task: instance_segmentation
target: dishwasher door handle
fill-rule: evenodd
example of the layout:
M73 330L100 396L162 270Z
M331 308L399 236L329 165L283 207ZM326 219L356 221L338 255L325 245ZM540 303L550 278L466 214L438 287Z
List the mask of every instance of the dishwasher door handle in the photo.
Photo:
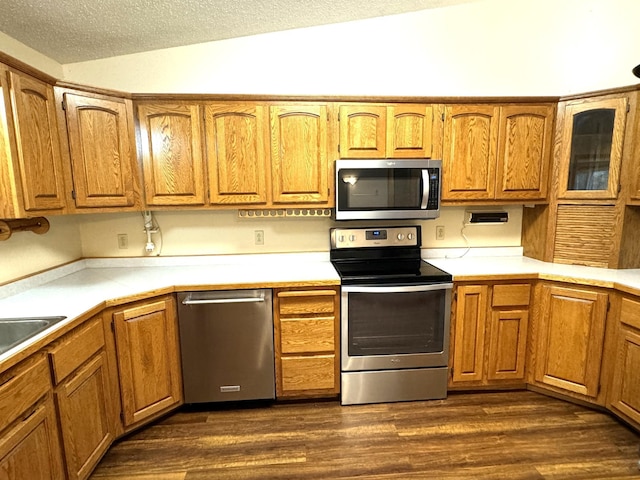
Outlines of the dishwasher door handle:
M220 304L243 303L260 303L265 301L264 297L249 297L227 298L205 299L193 299L189 296L182 301L182 305L191 305L214 304Z

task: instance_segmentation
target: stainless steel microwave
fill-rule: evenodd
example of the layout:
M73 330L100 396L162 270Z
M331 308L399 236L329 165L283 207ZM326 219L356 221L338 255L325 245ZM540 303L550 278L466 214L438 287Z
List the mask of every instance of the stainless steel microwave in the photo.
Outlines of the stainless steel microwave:
M378 160L361 159L357 160L336 160L335 164L336 190L335 220L400 219L431 219L439 217L440 211L441 179L441 160L419 159L384 159Z

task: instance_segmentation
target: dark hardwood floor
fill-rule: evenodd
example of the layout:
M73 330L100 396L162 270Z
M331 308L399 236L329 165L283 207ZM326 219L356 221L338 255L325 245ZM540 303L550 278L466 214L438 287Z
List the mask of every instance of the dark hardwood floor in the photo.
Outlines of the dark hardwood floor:
M640 479L638 467L640 436L610 415L531 392L450 394L446 400L341 407L337 401L273 404L268 406L229 409L212 406L206 411L187 407L115 444L101 462L91 478L112 480L297 479L411 479Z

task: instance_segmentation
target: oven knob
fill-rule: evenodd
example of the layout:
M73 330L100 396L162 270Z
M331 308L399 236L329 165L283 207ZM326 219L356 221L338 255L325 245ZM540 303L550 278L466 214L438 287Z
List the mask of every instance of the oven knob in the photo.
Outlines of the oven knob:
M346 240L345 239L344 235L340 235L338 238L338 242L341 243L342 243Z
M399 233L397 236L398 240L400 241L404 240L405 237L403 233Z
M356 236L354 235L350 235L349 237L349 241L354 242L356 240Z
M407 235L407 239L409 240L413 240L414 238L414 234L412 233L408 233Z

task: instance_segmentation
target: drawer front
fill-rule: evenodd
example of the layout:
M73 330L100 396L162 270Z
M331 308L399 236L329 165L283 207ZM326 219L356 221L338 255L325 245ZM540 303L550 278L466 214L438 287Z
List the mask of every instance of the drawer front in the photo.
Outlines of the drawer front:
M627 298L623 298L621 304L620 321L623 323L640 330L640 302L635 301Z
M297 318L293 319L280 319L281 352L282 354L309 352L333 352L335 348L335 321L334 317L326 317L328 318L306 319Z
M517 306L528 306L530 302L530 298L531 286L528 284L516 284L512 285L495 285L493 289L492 307Z
M336 292L332 290L317 290L313 291L287 291L278 293L279 305L279 313L283 316L320 314L325 315L334 313L335 305Z
M283 392L297 392L309 390L330 390L335 388L335 355L320 355L322 356L300 357L288 357L282 358L282 388Z
M102 321L102 317L98 317L91 320L85 325L78 330L70 333L57 342L53 348L49 350L49 356L52 367L54 381L56 385L66 378L70 374L84 363L100 349L104 347L105 343Z
M51 384L48 366L44 356L40 356L37 360L30 362L26 365L22 364L4 373L0 378L0 382L5 382L0 385L0 431L3 430L51 390Z

